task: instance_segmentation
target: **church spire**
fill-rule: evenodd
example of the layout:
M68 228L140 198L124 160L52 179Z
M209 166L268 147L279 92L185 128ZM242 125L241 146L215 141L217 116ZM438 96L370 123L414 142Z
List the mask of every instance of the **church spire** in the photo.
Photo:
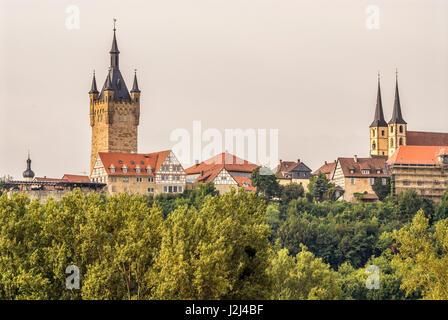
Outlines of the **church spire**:
M92 81L91 90L90 89L89 94L98 93L96 82L95 71L93 71L93 77Z
M134 70L135 74L134 72L134 77L133 86L131 92L140 92L139 87L138 89L138 84L136 74L136 69Z
M396 81L395 96L393 112L391 120L390 119L389 124L407 124L405 120L403 119L401 109L398 86L398 72L396 69Z
M114 17L113 22L114 20L114 25L113 32L114 32L113 36L113 40L111 49L109 53L110 53L111 57L111 68L119 68L119 54L120 52L118 48L116 37L116 20Z
M377 101L376 106L374 119L370 127L387 127L387 124L384 118L384 114L383 110L381 94L380 81L380 74L378 71L378 82Z

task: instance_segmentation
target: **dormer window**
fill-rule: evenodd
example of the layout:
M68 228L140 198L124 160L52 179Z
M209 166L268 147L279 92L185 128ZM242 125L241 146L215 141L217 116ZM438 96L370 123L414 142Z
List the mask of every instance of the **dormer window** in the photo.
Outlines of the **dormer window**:
M362 172L360 173L365 174L370 174L370 170L366 169L364 169L360 171Z
M115 173L115 166L112 164L109 168L109 169L111 173Z
M127 173L128 171L128 169L126 165L125 165L122 167L122 171L123 173Z
M381 174L381 170L376 170L377 175L378 174Z
M136 173L141 173L141 169L139 165L137 165L136 168Z
M146 169L146 171L149 175L150 174L152 173L152 169L149 165Z
M353 174L355 173L355 170L354 169L350 169L350 173Z

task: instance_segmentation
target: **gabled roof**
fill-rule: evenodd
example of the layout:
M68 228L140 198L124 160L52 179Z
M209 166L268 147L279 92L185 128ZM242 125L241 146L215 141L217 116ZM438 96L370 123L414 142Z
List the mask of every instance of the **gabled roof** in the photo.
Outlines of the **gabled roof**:
M172 150L166 150L164 151L146 154L130 153L99 152L98 155L108 175L135 175L152 176L159 171L160 167L165 159L169 156ZM137 174L136 169L138 165L141 168L141 172ZM125 173L121 170L125 165L128 171ZM110 169L112 165L115 167L115 172L111 172ZM146 168L147 170L148 165L151 169L151 173L147 173Z
M324 166L323 164L320 168L313 172L313 175L317 175L321 172L327 176L327 178L331 180L333 177L334 172L336 168L336 164L337 164L336 160L332 162L329 162L325 161Z
M235 176L234 179L238 184L239 187L243 187L246 191L255 191L256 189L257 188L253 186L250 178L242 176Z
M344 177L357 177L364 178L381 177L385 177L389 176L389 172L386 166L386 159L382 158L357 158L357 162L353 156L349 158L338 158L338 163L340 164ZM360 170L368 170L371 171L367 174L363 174ZM381 171L381 173L377 173L377 169Z
M289 172L296 171L304 171L311 172L312 170L302 162L299 159L297 162L291 161L280 161L280 163L276 168L274 172L277 176L279 178L284 178L284 175Z
M224 168L230 172L245 172L250 173L259 166L248 161L226 152L224 152L215 156L196 165L191 166L184 171L188 174L195 174L209 171L216 168L219 168L218 174L220 169Z
M406 140L406 145L425 146L448 146L448 133L423 132L413 131L407 131Z
M421 165L438 165L439 163L438 158L440 154L448 154L448 144L445 146L410 146L408 145L404 146L400 146L390 158L387 162L388 165L406 164Z

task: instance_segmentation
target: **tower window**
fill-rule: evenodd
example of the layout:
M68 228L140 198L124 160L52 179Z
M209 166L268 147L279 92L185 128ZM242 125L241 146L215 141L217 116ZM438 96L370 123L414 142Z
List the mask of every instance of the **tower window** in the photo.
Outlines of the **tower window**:
M390 132L393 133L393 127L391 125L390 130Z
M403 144L403 138L400 138L399 141L399 146L402 146ZM401 128L401 127L400 126L400 128Z
M385 135L385 131L383 129L381 132L382 137L383 136Z
M400 125L399 130L400 133L403 133L403 127L404 126Z
M373 142L372 147L373 150L376 150L376 146L375 142Z

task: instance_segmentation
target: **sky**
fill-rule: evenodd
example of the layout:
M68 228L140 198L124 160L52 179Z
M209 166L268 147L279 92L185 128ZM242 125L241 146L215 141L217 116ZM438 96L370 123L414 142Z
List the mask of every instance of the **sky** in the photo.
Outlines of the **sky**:
M395 74L397 67L402 110L409 129L448 133L448 0L165 0L125 1L1 0L0 5L0 176L8 174L19 180L25 168L27 152L31 151L32 167L37 176L60 177L65 173L87 174L89 169L91 130L89 122L89 95L92 71L96 70L98 87L102 87L109 64L109 52L112 40L113 18L117 18L117 38L120 51L120 69L128 87L132 87L133 70L137 69L141 98L141 112L138 143L140 152L154 152L171 148L170 133L181 127L192 133L194 120L200 120L203 129L278 129L278 153L281 160L301 160L315 171L323 162L346 156L367 157L369 152L369 126L373 119L376 100L377 72L381 72L382 97L386 121L392 114ZM79 9L79 28L73 28L73 6Z

